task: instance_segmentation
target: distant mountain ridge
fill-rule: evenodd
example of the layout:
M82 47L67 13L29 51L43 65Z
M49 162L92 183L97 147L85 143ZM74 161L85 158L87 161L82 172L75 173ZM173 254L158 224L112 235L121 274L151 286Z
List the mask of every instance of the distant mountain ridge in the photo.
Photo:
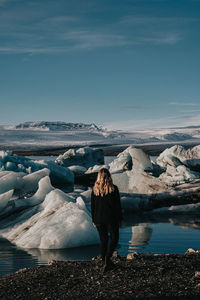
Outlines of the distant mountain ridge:
M83 130L95 131L99 131L103 130L101 129L96 125L93 123L89 124L79 123L70 123L58 121L53 122L47 121L39 121L33 122L29 121L31 122L26 122L18 124L19 125L10 126L6 126L5 129L9 129L13 130L17 129L34 130L55 131L59 131L78 130Z
M102 126L98 126L93 123L87 124L79 122L78 123L55 121L37 121L33 122L26 122L16 125L0 126L0 147L17 149L17 147L39 147L51 147L60 145L61 146L66 145L67 147L77 145L83 146L94 145L115 145L122 145L161 144L171 143L174 144L182 144L186 143L193 144L200 144L200 126L196 126L167 128L150 128L146 129L118 130L111 130L107 129Z

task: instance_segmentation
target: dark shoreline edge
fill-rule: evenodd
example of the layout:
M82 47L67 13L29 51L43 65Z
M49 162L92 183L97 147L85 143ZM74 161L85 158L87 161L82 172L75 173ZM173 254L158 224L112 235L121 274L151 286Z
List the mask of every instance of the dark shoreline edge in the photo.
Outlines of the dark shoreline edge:
M199 145L199 141L187 141L185 142L168 142L160 143L136 144L132 143L124 144L92 144L86 145L88 144L72 145L64 145L55 147L51 146L32 147L32 148L23 146L19 148L20 147L11 146L13 147L0 145L1 150L10 150L14 154L22 156L57 156L65 152L70 149L75 149L83 147L89 147L98 149L102 149L105 156L115 156L124 151L127 147L132 146L139 148L146 152L149 155L153 156L157 156L167 148L169 148L175 145L180 145L187 149L195 146Z
M200 251L189 251L185 254L137 254L129 255L130 260L125 257L121 258L117 256L113 257L113 261L116 267L103 274L102 269L103 264L98 258L90 261L70 261L60 262L52 261L46 266L42 266L31 269L22 269L13 274L6 275L0 279L0 299L98 299L152 299L156 300L173 299L177 299L181 300L188 299L200 299Z

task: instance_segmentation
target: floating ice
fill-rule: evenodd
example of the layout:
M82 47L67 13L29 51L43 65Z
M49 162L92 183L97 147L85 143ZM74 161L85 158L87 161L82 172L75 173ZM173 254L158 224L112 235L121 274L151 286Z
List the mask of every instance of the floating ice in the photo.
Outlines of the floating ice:
M4 209L7 205L11 198L13 194L14 190L11 190L7 192L0 195L0 211Z
M46 168L44 168L44 169L37 171L33 173L27 175L23 177L22 182L22 188L24 193L34 191L36 191L38 187L38 183L42 177L49 176L50 172L50 170Z
M57 189L47 194L41 206L41 211L37 213L27 220L9 229L1 231L3 236L20 247L27 248L54 249L78 247L98 243L98 237L97 232L92 223L91 217L85 207L84 202L79 197L75 203L72 202L73 199L63 192Z
M100 165L104 164L104 158L103 151L100 149L94 149L87 147L83 147L85 148L74 149L70 149L62 155L59 155L55 162L60 165L65 166L67 167L76 165L81 166L88 168L95 165L96 164L100 164Z
M133 146L128 147L128 148L118 155L116 159L112 161L109 165L109 169L111 173L123 171L130 170L134 169L138 171L148 171L153 169L153 167L150 159L148 155L141 149L134 148Z
M26 174L19 172L13 172L11 171L9 172L5 174L5 172L1 178L0 176L0 194L1 194L13 189L21 189L23 184L22 179L22 177Z
M180 165L176 167L168 165L166 171L159 176L159 179L169 185L174 185L181 184L183 183L192 181L200 178L200 173L193 171L190 170L190 169L183 165Z
M26 199L27 201L25 202L30 203L31 206L36 205L40 203L44 200L46 195L54 189L51 184L49 176L46 176L41 179L40 179L39 183L39 187L36 193L31 197Z
M83 198L85 203L90 202L91 198L91 194L92 190L90 189L87 190L81 193L81 197Z
M99 172L101 168L105 168L109 169L109 166L107 165L94 165L94 166L89 168L85 173L88 174L92 173Z
M187 167L192 168L199 168L200 171L200 145L199 145L187 150L184 147L177 145L174 146L162 152L157 159L157 162L160 166L166 168L168 164L169 165L176 167L181 164L183 164Z
M0 196L0 202L1 200L0 207L0 216L10 215L14 212L20 211L26 208L34 206L39 204L44 201L45 197L48 193L54 189L51 184L49 177L50 176L46 176L42 178L41 178L38 184L38 188L36 192L33 196L30 197L17 198L17 195L15 198L11 199L11 198L13 194L14 190L12 190L8 192L1 195ZM30 179L32 179L33 181L33 187L35 183L34 181L36 179L32 176L29 180L30 187L31 183ZM23 178L21 178L22 184L20 184L21 188L23 185ZM24 194L24 190L22 193L22 190L18 197L20 196L20 194ZM34 172L33 174L30 175L34 175Z
M60 178L65 175L70 177L72 173L69 169L58 165L59 170L53 168L56 163L48 164L41 161L39 162L34 162L34 165L23 164L27 174L27 168L31 168L30 173L36 168L35 172L29 175L20 172L4 171L0 172L0 186L2 195L0 195L0 206L2 212L7 212L9 207L12 212L25 207L29 207L26 211L20 213L12 223L5 220L4 227L0 232L0 234L11 241L21 247L28 248L53 249L60 248L68 248L94 244L98 242L97 230L93 227L90 214L86 207L89 203L91 196L91 189L84 191L80 188L72 193L68 194L53 188L50 182L48 174L59 174ZM200 180L196 180L200 173L192 171L185 165L180 156L164 156L166 164L160 168L158 164L153 167L148 156L141 150L129 147L114 162L109 165L114 184L118 186L121 193L121 202L123 210L131 210L137 212L145 211L184 212L184 211L193 212L199 211L200 204L191 204L181 205L184 203L193 203L198 201L197 197L200 193ZM24 190L29 191L33 187L38 189L32 197L20 199L12 199L13 190ZM6 154L2 158L2 166L6 166L10 156ZM164 172L159 176L159 172L155 175L155 167ZM42 170L38 170L41 165L44 166ZM167 207L156 210L154 208ZM74 167L77 171L80 167ZM66 174L62 172L66 172L62 170L67 170ZM194 152L197 153L198 147ZM45 165L48 169L44 169Z
M74 165L76 166L70 166L69 168L74 174L75 175L83 175L87 170L88 169L82 166Z
M200 161L200 146L197 146L191 149L187 150L180 146L174 146L173 148L167 149L158 157L157 162L159 164L152 164L148 156L142 150L131 147L128 148L123 152L118 155L117 159L110 164L110 171L112 174L113 181L119 188L120 192L129 193L143 193L147 194L163 192L168 189L168 187L188 182L191 182L200 178L200 173L190 170L189 166L193 168L197 168Z
M42 160L40 161L36 161L35 163L40 169L44 168L48 168L50 171L50 177L52 184L56 187L67 187L71 186L73 190L74 179L74 175L72 171L68 168L57 165L55 162L51 161L46 161Z
M74 176L72 172L67 168L58 165L52 161L43 161L45 160L38 161L34 161L26 157L23 157L15 155L11 156L11 152L7 151L0 151L0 170L4 172L9 171L19 172L23 172L27 174L33 173L40 170L45 169L49 169L50 171L50 178L53 185L58 186L73 186L74 180ZM24 180L28 180L28 176L27 179ZM47 173L45 176L48 175Z
M114 184L116 184L121 192L128 193L147 193L158 192L162 191L166 189L166 185L160 179L153 176L149 171L153 171L153 166L148 155L144 153L144 151L140 149L137 149L133 147L128 147L127 149L118 155L117 159L110 163L110 172L112 173L112 177Z

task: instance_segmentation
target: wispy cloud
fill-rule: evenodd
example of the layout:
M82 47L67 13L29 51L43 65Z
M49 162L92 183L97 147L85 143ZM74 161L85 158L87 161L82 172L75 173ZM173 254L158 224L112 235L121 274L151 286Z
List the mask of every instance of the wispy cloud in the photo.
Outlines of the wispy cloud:
M193 110L181 110L181 113L196 113L200 112L200 109L197 109Z
M16 54L23 53L42 54L47 53L51 54L56 53L61 53L78 50L91 50L96 48L109 47L121 47L129 44L129 41L124 38L123 36L117 35L98 33L86 31L73 31L63 34L58 37L56 42L57 46L48 45L49 42L47 38L40 37L36 35L27 35L26 43L20 43L20 45L11 46L7 47L0 47L0 53L5 53ZM27 41L30 41L30 47L27 46ZM34 40L34 44L30 40Z
M20 3L15 0L0 0L0 6L5 5L9 1L15 1L16 5L12 7L11 5L6 9L0 12L0 33L1 53L54 53L77 50L80 51L90 51L94 49L110 47L134 47L146 45L167 45L172 46L185 38L184 33L179 25L195 21L195 19L189 18L161 17L132 15L119 17L112 20L107 18L100 22L94 22L92 14L78 14L76 10L65 10L69 13L65 14L59 10L59 6L53 0L48 7L42 2L36 2L32 1L28 2L22 7Z
M160 17L144 15L139 16L137 15L130 15L126 16L123 16L120 21L121 25L126 27L127 31L131 29L135 37L135 41L139 44L145 43L157 45L173 45L179 42L185 38L185 34L188 30L188 24L196 22L200 22L198 18L182 17L183 18L177 17Z
M159 128L182 127L187 126L200 125L200 114L196 114L195 116L193 115L172 116L168 116L164 117L139 119L120 120L116 122L108 122L104 124L103 125L109 129L129 130L138 129L142 129L149 128L147 129L154 128Z
M180 106L200 106L200 103L190 102L170 102L167 104L171 105Z
M71 51L71 48L63 47L42 47L36 48L22 47L18 47L12 46L14 47L0 47L0 53L15 54L23 54L21 53L28 54L53 54L66 53L66 51Z
M130 43L124 36L116 34L103 33L99 32L84 30L86 31L82 30L80 31L76 31L68 32L62 35L62 39L68 41L74 42L74 47L72 48L83 49L92 49L102 47L119 47L127 45Z
M175 44L183 39L183 38L180 33L163 33L165 34L150 37L146 37L140 38L140 41L142 42L154 44L160 45L158 44L167 44L171 45Z

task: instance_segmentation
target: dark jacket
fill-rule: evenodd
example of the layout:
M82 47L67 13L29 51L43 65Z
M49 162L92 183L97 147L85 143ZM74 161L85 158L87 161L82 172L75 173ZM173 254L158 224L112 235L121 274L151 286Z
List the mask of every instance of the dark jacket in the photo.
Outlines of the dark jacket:
M91 207L92 219L93 223L98 224L108 224L117 223L121 222L122 218L122 212L121 208L120 197L118 188L114 184L114 192L108 194L103 196L99 195L100 196L96 196L92 190L91 199Z

